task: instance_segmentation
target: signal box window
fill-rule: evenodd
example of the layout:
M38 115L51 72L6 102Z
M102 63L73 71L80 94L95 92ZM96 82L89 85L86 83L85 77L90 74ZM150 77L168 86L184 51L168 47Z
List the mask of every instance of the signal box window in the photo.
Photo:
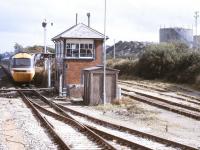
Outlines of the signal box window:
M94 56L94 48L93 44L73 43L66 43L66 51L67 49L66 57L69 58L93 58Z

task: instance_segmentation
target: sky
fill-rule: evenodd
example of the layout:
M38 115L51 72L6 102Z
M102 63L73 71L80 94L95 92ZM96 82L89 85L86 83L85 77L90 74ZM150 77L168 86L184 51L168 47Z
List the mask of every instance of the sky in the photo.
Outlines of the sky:
M42 23L46 18L47 22L47 45L53 47L54 43L50 40L53 37L74 25L75 25L75 17L78 12L78 23L82 23L87 24L87 13L90 12L91 16L91 27L104 34L104 4L105 0L0 0L0 53L14 50L14 44L17 43L23 46L23 47L35 45L43 45L44 41ZM200 11L200 0L107 0L107 5L106 10L107 14L106 19L106 35L110 38L107 42L108 45L112 45L119 40L126 41L140 41L159 42L159 27L181 27L195 29L194 11ZM198 33L200 33L200 25L198 25ZM53 26L50 25L52 21Z

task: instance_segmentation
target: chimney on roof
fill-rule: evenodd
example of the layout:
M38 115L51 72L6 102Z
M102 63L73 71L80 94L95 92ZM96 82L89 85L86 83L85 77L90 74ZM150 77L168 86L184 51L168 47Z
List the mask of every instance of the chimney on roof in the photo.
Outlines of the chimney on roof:
M78 18L78 13L76 13L76 24L77 26Z
M88 27L90 27L90 13L87 13L88 21Z

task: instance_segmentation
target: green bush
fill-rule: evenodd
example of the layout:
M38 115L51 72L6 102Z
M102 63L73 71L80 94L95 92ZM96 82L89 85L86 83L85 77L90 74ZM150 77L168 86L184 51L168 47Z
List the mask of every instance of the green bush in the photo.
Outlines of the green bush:
M178 66L177 64L177 69L178 71L182 71L193 65L198 64L200 61L200 54L196 52L188 53L190 52L183 54L180 60Z
M187 48L188 47L183 44L177 43L173 43L169 44L156 44L146 47L145 51L139 59L135 60L122 59L110 60L108 62L108 66L116 69L120 70L120 74L119 72L120 77L124 77L126 78L131 76L135 76L140 77L147 79L164 79L175 82L188 83L198 83L200 79L200 66L200 53Z
M156 45L151 45L146 48L144 53L139 60L138 65L138 75L145 78L150 79L161 78L166 74L174 69L180 59L180 50L173 44L158 44Z
M107 66L112 68L120 70L119 75L119 76L124 75L126 76L135 75L135 68L137 67L135 67L137 63L137 60L121 59L116 59L114 60L110 60L107 62Z
M200 54L197 52L188 53L190 52L187 53L182 55L181 59L180 60L178 65L176 65L176 68L174 72L173 73L175 78L172 80L171 78L172 82L174 80L178 82L191 83L195 83L195 81L197 77L200 73Z

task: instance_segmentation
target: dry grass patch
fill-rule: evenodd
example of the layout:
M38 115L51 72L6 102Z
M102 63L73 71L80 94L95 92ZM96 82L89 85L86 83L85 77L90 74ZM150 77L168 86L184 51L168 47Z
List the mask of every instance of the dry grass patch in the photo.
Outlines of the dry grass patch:
M94 107L95 109L103 112L104 113L111 113L124 117L132 118L136 118L140 120L147 121L152 121L156 119L156 114L158 113L147 109L145 109L141 103L134 100L128 97L123 97L120 99L116 99L110 104L103 105L99 105Z
M96 109L101 111L105 111L106 112L111 111L121 115L127 115L125 116L130 115L141 114L145 114L145 112L148 111L142 108L137 104L139 103L133 100L128 97L123 97L120 99L115 99L111 104L101 105L96 106Z

